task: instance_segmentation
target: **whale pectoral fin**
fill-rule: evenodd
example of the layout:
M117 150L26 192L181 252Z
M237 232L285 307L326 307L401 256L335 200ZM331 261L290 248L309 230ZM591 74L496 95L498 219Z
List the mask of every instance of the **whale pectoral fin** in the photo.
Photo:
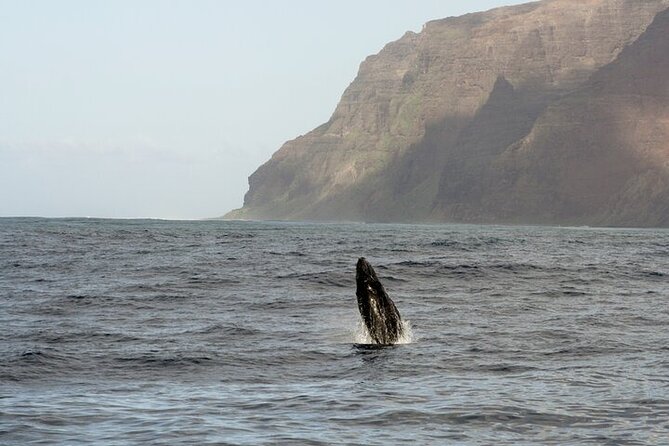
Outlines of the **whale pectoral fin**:
M369 333L371 333L373 325L371 303L374 298L374 291L367 280L363 282L358 284L358 289L356 293L358 298L358 305L360 313L367 328Z
M379 314L381 315L383 331L383 338L385 343L392 343L396 342L398 338L402 336L403 332L403 328L401 322L401 316L396 306L385 290L383 286L380 282L376 282L375 284L377 300L379 307Z
M383 344L386 337L385 330L385 311L383 303L383 294L379 292L378 282L374 281L367 284L367 299L369 307L368 311L364 316L366 326L371 337L376 343Z

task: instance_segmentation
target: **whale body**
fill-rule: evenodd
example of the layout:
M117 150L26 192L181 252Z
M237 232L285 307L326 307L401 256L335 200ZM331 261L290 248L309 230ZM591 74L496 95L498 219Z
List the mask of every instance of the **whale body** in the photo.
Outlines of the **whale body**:
M369 334L373 341L378 344L395 344L403 334L403 328L400 313L386 292L370 263L363 257L358 260L356 268L356 293L359 310Z

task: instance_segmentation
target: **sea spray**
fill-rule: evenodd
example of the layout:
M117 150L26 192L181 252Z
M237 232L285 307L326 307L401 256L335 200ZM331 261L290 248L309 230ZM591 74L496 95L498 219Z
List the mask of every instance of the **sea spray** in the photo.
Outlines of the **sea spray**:
M377 343L372 339L362 318L358 318L356 325L351 330L351 334L354 344L371 345L376 345ZM402 320L402 334L395 344L409 344L414 342L415 339L410 320Z

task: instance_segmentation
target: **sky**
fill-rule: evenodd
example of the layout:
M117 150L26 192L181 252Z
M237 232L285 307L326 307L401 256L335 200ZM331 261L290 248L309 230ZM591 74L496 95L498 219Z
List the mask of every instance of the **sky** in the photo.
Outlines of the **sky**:
M441 0L344 0L330 1L298 0L179 0L0 0L0 217L17 216L192 219L217 217L241 205L248 186L247 177L285 143L327 121L346 87L353 81L361 61L410 30L418 32L426 21L522 2L523 1L483 0L460 2Z

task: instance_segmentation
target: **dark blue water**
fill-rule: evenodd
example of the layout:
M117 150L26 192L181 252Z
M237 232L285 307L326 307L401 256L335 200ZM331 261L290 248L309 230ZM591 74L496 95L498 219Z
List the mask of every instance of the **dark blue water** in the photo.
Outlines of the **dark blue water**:
M510 227L281 224L277 223L0 219L0 444L46 444L362 444L464 444L527 445L546 444L667 444L669 437L669 231ZM412 330L409 343L377 349L358 345L362 335L355 297L355 261L366 255Z

